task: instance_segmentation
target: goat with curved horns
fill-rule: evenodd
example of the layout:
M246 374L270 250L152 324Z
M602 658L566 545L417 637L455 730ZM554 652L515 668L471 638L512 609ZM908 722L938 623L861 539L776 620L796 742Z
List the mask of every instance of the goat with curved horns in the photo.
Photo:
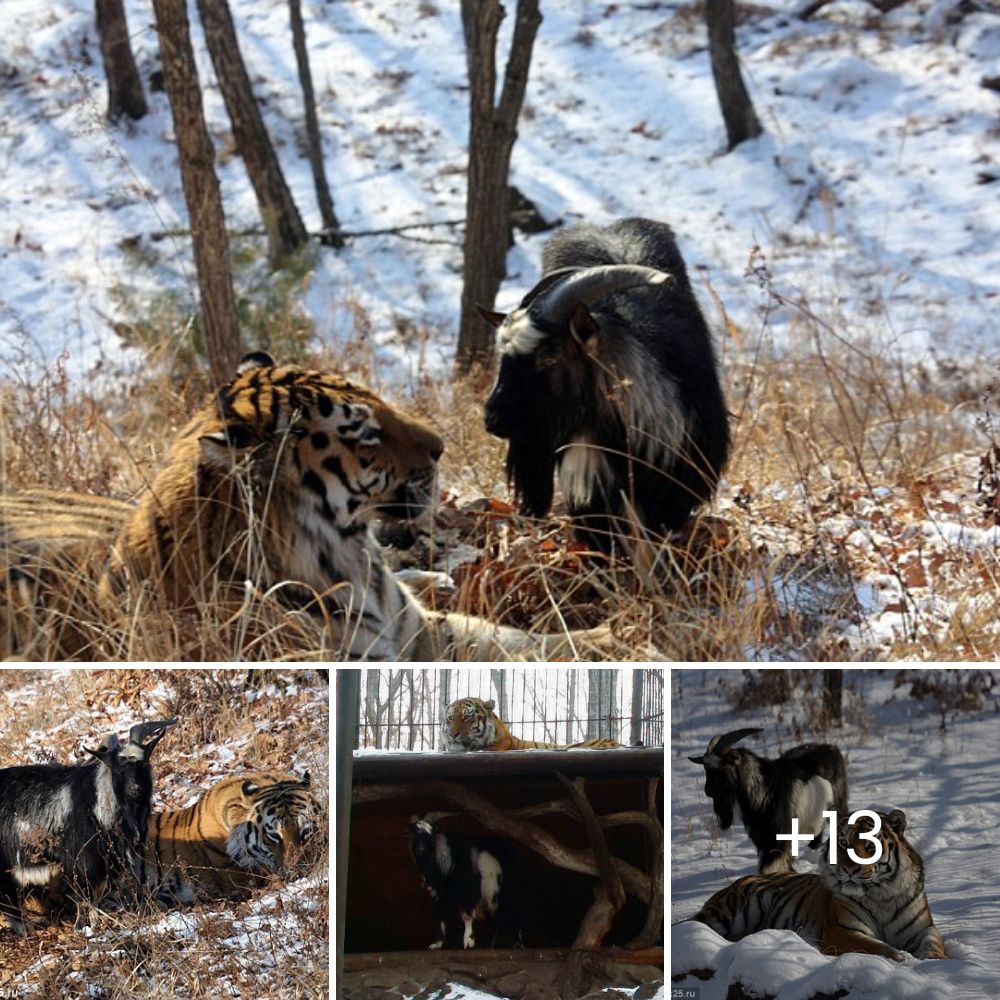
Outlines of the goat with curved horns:
M730 828L735 817L742 820L748 835L758 851L758 872L763 873L794 871L790 841L778 841L775 835L792 833L792 818L797 817L799 832L818 836L824 827L823 810L832 808L842 815L847 815L848 784L845 761L839 749L829 744L810 744L792 748L775 760L765 759L746 749L733 747L740 740L763 731L759 728L745 728L712 738L704 755L688 759L704 766L706 777L704 790L711 800L722 831Z
M78 904L85 899L97 899L114 887L117 893L132 885L137 892L144 880L143 851L150 814L153 780L149 757L175 719L133 725L124 748L115 734L107 736L96 750L83 749L95 759L84 765L39 764L0 768L0 921L19 934L25 931L19 900L25 893L45 895L43 905L69 898Z
M632 217L601 227L582 223L556 234L543 250L542 278L511 313L480 312L498 332L499 366L496 382L485 407L486 430L508 441L507 472L523 513L542 518L551 507L557 477L576 531L600 551L610 550L616 538L632 536L635 527L658 535L681 527L696 506L712 497L729 451L728 420L710 333L688 279L685 265L669 225Z

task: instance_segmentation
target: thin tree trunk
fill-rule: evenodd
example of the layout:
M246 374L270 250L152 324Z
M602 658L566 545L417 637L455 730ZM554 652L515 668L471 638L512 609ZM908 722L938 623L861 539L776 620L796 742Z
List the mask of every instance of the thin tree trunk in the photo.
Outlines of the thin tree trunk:
M96 20L108 88L107 118L114 123L124 114L134 120L141 119L148 111L141 81L130 45L126 16L122 0L96 0Z
M823 696L824 712L828 723L838 727L842 725L842 709L843 669L826 669L824 673L824 681Z
M166 90L170 102L179 157L182 182L191 225L194 256L199 285L206 351L214 380L220 385L233 377L241 354L239 322L228 255L225 221L218 180L214 170L215 151L205 123L198 75L191 43L185 0L153 0Z
M294 49L303 96L309 161L312 171L322 225L320 240L321 244L340 248L344 243L325 172L313 84L310 67L300 0L289 0L290 17Z
M233 129L235 140L256 196L262 220L268 235L268 253L271 264L276 267L287 257L306 243L308 236L302 220L288 187L253 93L246 67L240 52L228 0L196 0L204 28L207 45Z
M491 365L494 352L494 331L479 315L477 306L492 308L505 273L509 211L508 173L517 124L525 94L534 40L542 20L537 0L518 0L515 26L499 102L495 103L497 36L505 12L498 0L462 0L462 17L465 36L470 90L470 124L467 187L466 227L464 245L464 275L456 365L458 374L467 374L475 364Z
M735 48L735 16L733 0L706 0L706 10L711 66L727 134L729 151L745 140L761 135L763 131L744 83Z

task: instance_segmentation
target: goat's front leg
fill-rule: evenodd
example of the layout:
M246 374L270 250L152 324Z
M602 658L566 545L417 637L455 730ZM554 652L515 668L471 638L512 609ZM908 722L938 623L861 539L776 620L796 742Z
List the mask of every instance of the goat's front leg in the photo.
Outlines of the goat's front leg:
M475 947L474 932L474 914L469 914L464 911L460 914L464 924L463 945L463 949L470 949Z

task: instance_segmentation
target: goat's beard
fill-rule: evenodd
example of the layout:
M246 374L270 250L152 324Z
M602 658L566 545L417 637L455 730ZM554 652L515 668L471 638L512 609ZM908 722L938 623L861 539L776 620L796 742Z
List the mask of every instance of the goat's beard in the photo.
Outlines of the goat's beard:
M515 496L519 502L521 513L528 516L543 517L549 512L553 501L556 445L550 433L539 427L530 427L511 436L507 456L506 466L508 481L513 487Z

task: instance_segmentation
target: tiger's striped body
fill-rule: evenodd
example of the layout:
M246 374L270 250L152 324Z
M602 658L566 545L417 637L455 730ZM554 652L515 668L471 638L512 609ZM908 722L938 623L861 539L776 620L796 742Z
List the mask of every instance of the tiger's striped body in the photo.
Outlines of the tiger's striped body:
M268 876L291 862L304 843L316 832L321 809L311 792L308 772L301 778L293 774L269 771L235 775L218 781L192 805L184 809L151 815L145 853L148 885L162 902L192 902L196 899L225 897L243 893L266 882Z
M881 955L899 961L905 951L919 958L945 958L942 939L932 920L924 890L924 872L922 858L903 836L905 815L900 809L881 816L882 823L878 838L884 850L880 862L858 865L846 855L849 846L861 857L872 856L872 843L860 837L860 831L871 830L871 821L862 816L852 829L843 823L838 834L838 863L830 866L825 843L821 849L820 874L776 873L743 877L713 895L693 918L708 925L729 940L737 940L762 929L792 929L827 955L857 952Z
M486 701L476 698L464 698L451 703L445 711L444 747L447 752L462 752L479 750L498 751L536 749L608 749L622 746L618 742L610 739L598 739L568 745L522 740L512 734L506 725L495 713L495 702L491 700Z
M114 540L135 508L132 504L108 498L38 489L0 494L0 651L7 655L47 659L55 653L75 657L90 641L88 625L100 619L99 581Z
M389 406L368 390L334 374L275 364L268 356L254 353L181 431L162 470L134 509L126 508L106 560L115 504L95 516L94 499L69 496L59 501L66 511L75 506L81 525L66 525L63 514L50 523L56 538L76 532L95 543L75 575L90 581L103 616L124 623L152 606L201 614L208 607L228 619L241 612L250 597L275 594L281 603L322 623L325 658L393 660L568 658L605 640L603 630L545 637L462 615L429 612L387 567L369 523L378 515L412 518L428 508L436 491L436 464L444 445L432 429ZM43 624L53 612L68 616L48 587L35 585L22 607ZM34 572L58 588L81 562L66 549L67 557ZM50 658L88 654L85 635L83 645L57 642ZM8 629L8 654L25 655L22 627ZM7 498L5 502L29 512L31 498ZM19 571L5 577L9 594ZM46 531L39 509L36 533Z

